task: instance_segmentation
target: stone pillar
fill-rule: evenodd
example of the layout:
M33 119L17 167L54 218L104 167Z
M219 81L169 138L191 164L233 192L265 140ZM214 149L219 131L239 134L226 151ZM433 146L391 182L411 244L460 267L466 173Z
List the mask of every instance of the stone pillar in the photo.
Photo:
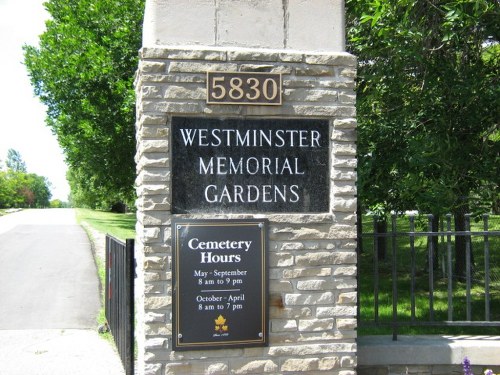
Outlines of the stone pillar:
M356 73L356 58L344 51L343 0L146 0L143 43L136 81L137 103L137 236L136 243L137 277L136 284L137 314L138 374L158 375L171 374L250 374L323 373L348 375L356 373L356 174L356 130L354 81ZM237 210L175 214L172 199L172 118L178 116L211 119L325 119L329 125L328 193L324 212L260 212ZM269 345L262 347L230 348L205 350L174 351L172 347L172 219L177 216L188 218L234 219L265 218L269 223ZM207 104L207 72L257 72L282 73L282 105Z

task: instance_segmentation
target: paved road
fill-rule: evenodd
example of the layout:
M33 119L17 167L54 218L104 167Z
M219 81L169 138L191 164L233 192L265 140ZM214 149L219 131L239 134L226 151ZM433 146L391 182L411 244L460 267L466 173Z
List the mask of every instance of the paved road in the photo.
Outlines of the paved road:
M83 229L76 224L74 211L70 209L53 209L49 210L27 210L0 217L0 375L34 374L43 375L59 375L75 374L96 375L105 374L114 375L123 373L117 356L109 344L100 338L96 332L96 317L100 308L98 278L89 240Z

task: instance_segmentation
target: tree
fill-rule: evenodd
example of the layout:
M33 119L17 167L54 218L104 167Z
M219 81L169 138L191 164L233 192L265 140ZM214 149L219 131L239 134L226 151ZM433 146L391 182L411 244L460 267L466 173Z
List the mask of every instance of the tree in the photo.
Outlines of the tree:
M359 199L365 207L399 211L413 209L438 215L450 211L455 215L456 230L463 230L463 213L491 208L498 198L500 154L499 130L500 90L498 71L500 67L499 33L500 29L500 6L497 1L477 0L347 0L349 44L352 53L359 57L358 100L359 138ZM456 273L463 274L465 267L464 246L456 245Z
M9 149L7 155L6 166L13 171L18 172L22 172L26 173L27 170L26 165L21 156L19 152L13 149Z
M135 165L134 161L135 147L135 98L133 88L134 75L138 62L137 52L141 45L143 0L49 0L45 5L52 18L46 24L46 31L40 37L40 47L25 46L25 62L36 94L48 108L47 124L57 136L59 143L64 151L69 168L78 179L78 183L94 193L98 200L104 195L109 204L121 199L131 204L134 198Z

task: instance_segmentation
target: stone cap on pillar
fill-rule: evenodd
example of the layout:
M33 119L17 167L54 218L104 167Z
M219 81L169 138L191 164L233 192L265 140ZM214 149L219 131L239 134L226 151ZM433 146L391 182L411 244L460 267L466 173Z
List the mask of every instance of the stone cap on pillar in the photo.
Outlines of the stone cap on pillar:
M146 0L143 34L143 47L176 46L195 46L234 47L276 49L323 52L344 52L345 45L344 0Z

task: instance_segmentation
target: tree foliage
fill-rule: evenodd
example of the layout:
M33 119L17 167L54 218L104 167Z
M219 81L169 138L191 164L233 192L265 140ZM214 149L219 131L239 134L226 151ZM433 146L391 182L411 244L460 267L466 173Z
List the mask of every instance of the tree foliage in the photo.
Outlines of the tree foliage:
M16 172L24 172L24 174L27 170L25 162L23 161L21 156L19 152L13 149L9 149L7 155L6 164L7 168L12 170Z
M18 151L9 148L6 164L7 170L0 170L0 208L9 208L13 207L30 208L41 208L48 207L50 203L51 193L50 188L51 184L46 177L41 176L31 173L27 173L26 165Z
M359 148L359 182L360 202L364 207L383 211L417 209L423 212L439 213L489 209L499 196L500 98L499 72L500 64L499 34L500 30L500 7L498 1L480 0L347 0L349 50L359 58L358 96Z
M73 177L70 181L72 194L79 195L82 188L94 195L95 199L90 198L90 205L105 205L118 201L133 202L134 193L135 167L134 161L135 147L134 125L135 121L135 99L133 89L133 80L138 61L137 57L141 42L143 0L50 0L44 4L52 18L46 22L46 30L40 37L39 46L25 46L25 62L36 94L47 107L47 124L57 136L58 141L64 151L68 165Z

